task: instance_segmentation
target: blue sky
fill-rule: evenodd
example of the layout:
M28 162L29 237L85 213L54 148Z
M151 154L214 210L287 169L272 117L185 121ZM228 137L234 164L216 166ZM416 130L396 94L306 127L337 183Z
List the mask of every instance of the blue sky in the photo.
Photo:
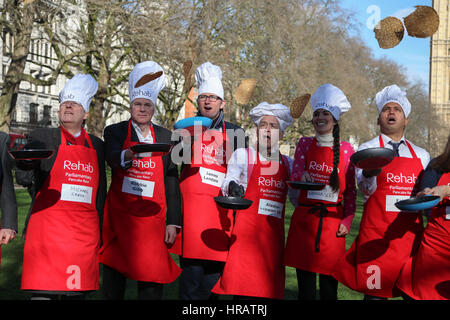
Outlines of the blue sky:
M408 36L406 30L404 38L396 47L389 49L380 49L374 35L373 29L369 29L367 24L372 25L377 13L379 7L379 12L380 20L388 16L404 16L408 13L402 15L403 10L413 10L415 5L424 5L431 6L431 0L341 0L341 3L344 8L350 9L357 14L355 16L359 25L360 35L368 47L372 49L374 57L378 58L384 56L392 60L405 67L408 75L410 79L420 79L424 83L426 91L428 90L429 74L430 38L422 39L415 38Z

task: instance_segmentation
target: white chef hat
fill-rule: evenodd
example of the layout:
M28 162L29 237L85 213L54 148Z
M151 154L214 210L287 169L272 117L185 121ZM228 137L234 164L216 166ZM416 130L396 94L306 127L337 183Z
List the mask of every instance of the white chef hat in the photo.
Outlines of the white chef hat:
M344 93L338 88L331 84L324 84L318 88L312 96L310 102L312 106L313 112L319 109L324 109L330 112L337 121L341 115L351 109L351 105Z
M72 101L77 103L81 105L86 112L89 112L89 107L92 100L96 93L98 88L98 84L92 76L88 74L75 74L71 79L67 81L64 87L59 94L59 102L60 104L67 101Z
M165 77L164 72L161 66L157 63L153 61L143 61L145 62L138 63L133 69L129 75L129 91L130 103L134 100L138 98L142 98L150 100L155 106L160 91L164 88L165 84ZM151 75L157 76L159 72L161 75L153 80L147 82L142 85L136 87L136 84L145 76L149 76L151 79Z
M406 92L402 91L396 84L386 87L376 94L375 101L376 99L376 105L380 114L385 105L390 102L394 102L399 104L402 108L406 117L408 117L411 111L411 104L406 96Z
M200 95L204 93L212 93L218 96L223 100L224 98L224 90L222 84L222 72L219 66L214 65L209 62L206 62L199 66L196 71L195 76L198 86L198 94Z
M250 116L254 123L258 126L260 121L264 116L269 115L274 116L278 119L280 126L280 131L285 131L287 127L293 123L293 119L290 112L290 108L281 104L270 104L266 102L262 102L255 107L250 111Z

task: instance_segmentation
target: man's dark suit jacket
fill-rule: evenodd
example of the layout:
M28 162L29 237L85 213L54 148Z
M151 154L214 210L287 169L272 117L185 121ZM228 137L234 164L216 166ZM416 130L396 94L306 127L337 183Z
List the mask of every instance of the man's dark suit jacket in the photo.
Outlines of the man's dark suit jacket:
M1 155L0 171L1 191L0 198L1 220L0 228L18 231L17 209L17 205L11 169L12 165L12 161L8 153L10 140L9 135L3 132L0 132L0 157Z
M42 128L32 131L29 136L25 149L48 149L55 150L55 153L48 159L33 161L32 166L28 163L20 161L17 162L17 166L19 170L33 170L33 175L21 175L21 184L25 185L29 185L33 182L32 195L36 195L42 187L47 179L53 167L61 142L61 129L59 128ZM99 182L96 199L96 206L100 221L100 228L102 222L104 205L106 197L106 176L105 169L104 146L104 142L99 138L90 134L89 135L93 147L97 153L97 158L99 169ZM33 207L35 198L33 196L26 223L27 224L29 219L32 207ZM34 179L32 181L23 181L27 179ZM87 141L85 141L85 146L89 146ZM18 176L16 171L16 178Z
M166 225L182 226L181 208L181 200L177 166L172 162L170 153L162 156L163 164L166 201L167 205L166 220ZM126 137L128 133L128 121L122 121L122 122L108 126L104 129L105 149L105 158L108 164L112 169L114 175L114 171L121 167L121 154ZM155 142L174 144L171 140L171 131L160 126L153 124L155 136ZM131 142L139 142L136 132L133 126L131 126Z

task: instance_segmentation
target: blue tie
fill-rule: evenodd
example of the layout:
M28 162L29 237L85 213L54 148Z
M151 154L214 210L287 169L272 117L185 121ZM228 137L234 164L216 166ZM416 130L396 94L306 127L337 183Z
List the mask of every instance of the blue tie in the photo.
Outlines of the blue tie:
M401 143L402 145L403 141L403 140L401 141L397 143L396 143L392 141L389 142L390 146L391 144L393 148L394 153L395 151L396 157L399 157L399 153L398 149Z

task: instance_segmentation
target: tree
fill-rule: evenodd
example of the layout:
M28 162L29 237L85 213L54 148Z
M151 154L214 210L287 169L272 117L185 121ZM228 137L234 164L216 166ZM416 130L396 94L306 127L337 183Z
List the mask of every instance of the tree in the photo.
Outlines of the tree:
M23 75L27 58L29 51L31 36L35 19L34 20L35 7L38 5L39 1L29 3L25 5L22 1L12 0L5 0L0 19L0 24L3 30L2 34L2 38L5 50L10 56L10 60L7 71L4 77L0 99L0 130L9 131L9 127L12 115L14 111L20 84L23 79ZM7 37L12 40L5 41Z
M55 19L59 17L63 16L64 1L59 2L41 1L18 1L6 0L4 4L1 17L0 24L3 28L3 41L6 51L10 56L10 60L7 72L4 77L4 81L0 98L0 113L1 119L0 129L7 131L10 125L11 117L14 112L16 105L17 96L21 82L26 81L34 85L45 86L54 85L60 73L70 77L72 74L68 65L71 60L78 56L86 55L89 50L74 51L68 54L66 54L58 50L58 44L54 41L55 27ZM52 64L29 59L31 45L33 40L48 41L52 46L58 58L58 63ZM34 76L25 72L27 63L45 71L39 73ZM44 37L45 33L49 37ZM46 76L42 77L43 72Z

